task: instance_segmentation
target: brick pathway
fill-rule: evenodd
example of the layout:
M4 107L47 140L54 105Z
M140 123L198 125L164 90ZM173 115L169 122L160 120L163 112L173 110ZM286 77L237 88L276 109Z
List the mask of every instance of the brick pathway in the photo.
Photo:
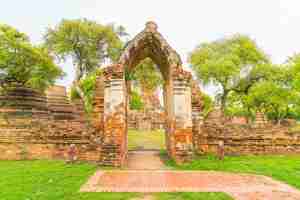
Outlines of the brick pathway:
M158 152L152 151L145 151L141 152L130 152L128 159L127 170L118 170L104 171L98 170L80 190L82 192L140 192L144 193L167 192L224 192L232 196L237 200L300 200L300 191L299 191L288 185L264 176L217 172L191 171L181 171L167 170L161 160L160 160ZM152 197L148 195L146 200L151 200Z
M81 189L82 192L140 192L144 193L165 192L224 192L239 200L300 200L300 192L297 190L281 182L275 181L270 178L262 176L215 172L176 171L160 170L153 171L145 170L103 171L99 170L90 179Z
M166 169L166 167L159 157L159 151L130 151L128 155L128 160L126 168L125 166L126 169L135 170L151 170Z

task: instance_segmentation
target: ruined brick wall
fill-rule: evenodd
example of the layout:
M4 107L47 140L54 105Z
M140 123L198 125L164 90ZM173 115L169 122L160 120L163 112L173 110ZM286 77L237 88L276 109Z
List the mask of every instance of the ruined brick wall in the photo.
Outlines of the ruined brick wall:
M195 148L197 152L201 154L206 153L216 153L217 151L219 141L224 141L225 147L225 153L228 155L240 155L244 154L248 155L273 154L296 154L300 153L300 133L291 132L288 127L270 125L258 126L254 124L241 125L229 123L217 123L213 122L205 121L199 130L197 139L195 142Z
M94 134L93 130L88 127L82 117L82 112L78 110L78 102L73 107L67 99L66 96L65 88L56 86L50 89L47 94L48 99L44 94L28 88L18 87L10 90L6 93L2 93L0 97L0 159L18 160L19 159L68 159L68 155L71 144L76 145L76 157L81 160L88 160L95 161L99 160L100 155L97 142L97 138Z
M146 130L151 130L164 129L165 125L165 113L163 112L149 112L146 114L143 112L134 111L130 110L127 115L127 119L128 127L129 129Z
M104 118L104 90L105 86L104 77L102 76L98 76L96 80L96 87L93 102L92 122L93 128L94 126L95 131L98 135L103 136Z
M126 102L127 98L126 93L125 76L123 66L119 65L113 65L104 69L104 81L105 85L104 94L104 105L103 128L103 141L101 149L101 157L100 164L108 166L115 166L119 167L124 165L127 157L127 126L126 113L127 109Z

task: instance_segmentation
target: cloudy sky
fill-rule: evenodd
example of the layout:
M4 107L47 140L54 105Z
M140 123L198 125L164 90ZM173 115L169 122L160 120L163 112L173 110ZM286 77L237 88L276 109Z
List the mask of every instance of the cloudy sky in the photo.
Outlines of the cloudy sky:
M113 22L125 26L132 37L144 28L145 21L153 20L158 24L159 30L173 47L177 50L186 66L188 66L187 59L188 55L196 46L202 42L212 41L225 36L236 33L246 34L255 39L259 46L266 51L275 63L280 63L285 61L288 56L300 51L300 14L299 10L300 6L300 2L296 0L228 0L224 1L216 0L187 0L183 1L171 0L149 0L151 1L137 0L119 1L113 0L18 0L7 0L1 2L0 13L0 22L14 26L23 32L27 33L31 38L33 42L38 43L42 41L42 37L47 27L56 25L63 18L69 19L86 18L98 21L100 23L108 23ZM62 64L63 68L69 75L59 83L66 85L72 82L73 72L71 63Z

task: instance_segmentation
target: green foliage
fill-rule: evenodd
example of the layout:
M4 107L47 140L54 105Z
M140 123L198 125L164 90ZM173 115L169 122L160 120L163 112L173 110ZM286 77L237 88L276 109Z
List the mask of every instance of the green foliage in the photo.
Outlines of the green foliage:
M103 71L101 70L103 69L97 69L97 70L92 73L91 73L82 79L80 80L79 85L83 92L85 97L85 108L87 112L87 113L91 113L93 109L93 104L92 106L95 91L96 87L96 80L98 76L102 76ZM73 86L71 89L71 100L76 99L80 99L80 96L77 91Z
M291 85L291 87L295 90L300 91L300 52L299 54L295 54L295 55L289 58L285 66L286 67L289 69L285 76L287 81L290 81Z
M0 161L0 174L1 172L0 191L1 199L13 200L28 199L53 200L55 199L82 200L93 200L97 199L114 200L129 200L140 195L139 194L133 193L87 193L79 192L81 186L87 181L90 176L94 174L98 167L90 164L75 164L69 165L62 161Z
M180 193L176 192L171 192L173 193L157 193L155 196L154 200L233 200L230 196L224 193L211 193L203 192L199 193L195 192L184 192Z
M201 93L203 99L204 107L202 111L203 116L206 117L211 110L213 109L214 105L213 99L208 95L204 93Z
M131 91L130 105L130 109L133 110L142 110L144 108L144 104L142 100L142 98L138 92L133 90L134 91Z
M286 115L289 107L289 103L291 103L291 97L289 91L285 88L281 87L277 84L273 82L269 81L265 81L253 86L253 87L247 97L248 104L252 106L258 110L268 114L270 118L280 119L285 118Z
M211 43L203 43L193 51L190 58L192 66L198 77L204 84L214 84L219 86L222 88L222 92L217 95L219 99L216 99L220 102L222 110L224 110L227 102L227 97L230 92L234 90L239 90L244 93L246 92L261 75L253 72L261 72L264 70L257 70L257 68L265 66L269 62L266 55L258 47L255 42L246 36L240 35L235 35L230 37L215 41Z
M255 110L256 110L255 106L248 104L250 103L246 101L247 99L247 95L236 93L238 92L230 92L228 96L228 100L227 107L225 113L226 115L231 117L234 116L243 116L249 118L253 120L255 117Z
M93 200L97 199L106 200L132 200L141 198L143 194L137 193L115 193L107 192L109 193L95 192L78 192L83 184L87 181L90 176L94 174L98 167L90 164L71 164L73 165L66 164L62 161L0 161L0 171L1 175L0 188L1 188L0 193L2 199L9 200L31 199L50 200L56 199L81 200ZM225 198L226 194L216 193L175 193L178 200L188 199L191 200L211 199L218 200L228 200L231 198ZM174 199L174 195L170 193L157 193L153 195L155 199L163 200Z
M265 113L269 119L279 122L283 119L288 118L299 118L300 95L296 88L295 80L298 78L293 78L297 73L292 65L288 63L288 64L280 66L270 65L264 68L264 73L260 72L257 74L263 74L266 76L259 81L255 82L247 91L247 93L241 93L236 90L229 94L227 110L227 114L232 115L240 115L249 117L254 119L256 111L259 111Z
M150 58L146 58L138 65L135 68L131 75L129 75L131 79L138 81L138 82L141 86L143 88L147 90L153 91L154 90L163 84L163 79L161 74L158 70L154 62Z
M5 87L16 83L25 86L41 90L43 90L54 83L57 78L62 77L63 73L59 67L55 65L52 58L49 53L46 49L41 47L32 45L29 39L25 34L20 32L14 28L7 25L0 25L0 86Z
M114 26L107 25L102 25L90 20L84 19L79 19L75 20L62 20L60 24L54 28L49 28L45 36L45 43L48 48L59 58L63 60L67 58L71 57L76 68L76 81L79 81L84 75L94 71L105 59L115 60L119 57L120 51L122 47L122 43L118 35L114 30Z

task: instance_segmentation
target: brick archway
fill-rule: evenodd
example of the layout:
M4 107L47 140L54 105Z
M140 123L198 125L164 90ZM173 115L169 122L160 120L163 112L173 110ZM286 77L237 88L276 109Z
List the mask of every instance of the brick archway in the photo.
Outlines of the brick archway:
M193 152L192 131L192 110L191 87L191 74L182 69L182 63L179 55L170 46L158 31L157 26L154 22L147 22L144 30L134 37L126 46L120 58L118 63L105 68L104 73L104 80L105 84L104 95L103 134L103 143L102 148L101 163L105 165L116 166L122 166L126 160L127 156L127 94L125 76L125 71L131 71L139 62L148 57L152 59L157 65L161 72L165 82L163 95L167 118L166 123L166 139L167 149L169 156L179 163L185 162L190 160Z

